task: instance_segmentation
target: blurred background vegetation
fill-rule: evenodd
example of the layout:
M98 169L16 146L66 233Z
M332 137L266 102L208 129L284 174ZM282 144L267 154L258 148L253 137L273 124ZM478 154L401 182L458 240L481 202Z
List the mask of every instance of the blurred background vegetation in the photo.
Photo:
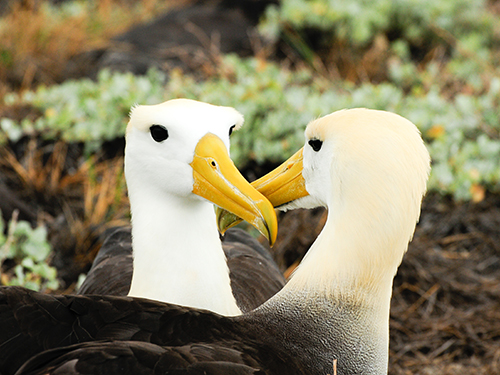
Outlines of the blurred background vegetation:
M14 218L8 204L3 205L6 236L0 238L0 259L3 263L2 283L25 283L40 288L57 288L56 272L35 267L48 259L59 269L63 288L74 288L75 274L89 264L99 245L98 237L106 227L129 222L126 192L122 170L123 138L128 112L134 104L151 104L177 97L184 97L235 107L245 115L245 126L233 135L231 153L237 166L252 180L292 154L303 142L303 129L310 120L341 108L364 107L394 111L413 121L421 130L433 160L430 190L454 200L482 202L487 194L497 194L500 189L500 1L472 0L369 0L294 0L270 1L256 19L251 40L252 54L222 53L216 40L205 34L207 55L195 68L153 66L141 75L128 71L104 68L88 75L76 62L93 51L103 51L117 41L115 37L135 26L149 22L160 14L198 3L194 1L125 0L87 1L4 1L0 22L0 185L9 192L4 201L22 201ZM47 244L49 250L33 255L27 248L30 241ZM76 267L67 259L68 251L77 262ZM31 223L32 233L24 223Z
M390 372L400 374L500 374L500 0L113 0L91 1L51 0L8 0L0 2L0 227L0 285L21 285L51 293L71 293L88 270L107 228L130 223L123 169L124 132L131 105L154 104L179 96L235 107L245 115L245 125L232 135L231 154L236 165L250 181L262 175L296 151L303 144L303 130L310 120L342 108L363 107L393 111L413 121L421 131L432 156L432 172L421 218L409 250L395 278L391 310ZM273 255L282 269L292 270L322 228L326 213L321 210L295 210L279 216L280 229Z

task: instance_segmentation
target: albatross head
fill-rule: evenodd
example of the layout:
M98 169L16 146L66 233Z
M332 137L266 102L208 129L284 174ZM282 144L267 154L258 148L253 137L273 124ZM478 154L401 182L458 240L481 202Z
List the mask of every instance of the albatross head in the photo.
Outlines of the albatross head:
M289 202L282 207L291 208L314 206L326 206L332 219L341 217L344 221L346 216L357 222L348 223L355 227L360 219L367 231L375 228L383 232L385 237L393 237L399 233L409 241L419 216L422 198L426 190L426 184L430 169L430 158L417 128L411 122L400 116L389 112L365 109L352 109L338 111L310 123L305 130L306 143L302 150L302 180L298 179L298 187L302 184L308 195ZM374 239L377 233L371 233ZM304 193L299 187L298 191Z
M377 272L392 279L412 236L419 217L422 198L425 193L430 167L430 157L417 128L411 122L400 116L389 112L365 109L349 109L335 112L309 123L305 131L305 146L279 167L252 184L280 209L308 208L323 206L328 208L328 219L322 232L299 268L304 268L314 253L324 252L321 256L322 262L315 263L316 273L311 271L308 275L337 275L336 279L355 279L359 282L372 278ZM232 220L219 212L218 221L222 230L231 225Z
M126 133L125 172L131 200L139 196L145 199L153 197L172 201L181 197L184 205L201 200L208 200L236 214L251 223L273 243L276 237L277 225L275 214L272 206L267 200L247 183L230 160L228 152L230 134L243 125L243 116L233 108L218 106L187 99L175 99L157 105L137 106L132 109Z

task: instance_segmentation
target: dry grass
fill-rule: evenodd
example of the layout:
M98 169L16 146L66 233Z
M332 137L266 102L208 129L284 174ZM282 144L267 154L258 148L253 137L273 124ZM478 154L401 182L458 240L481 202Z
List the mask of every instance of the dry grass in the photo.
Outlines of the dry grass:
M79 173L72 175L67 175L63 176L67 151L67 147L66 143L62 141L58 141L53 145L53 149L46 162L43 161L44 157L44 150L39 148L36 139L30 139L27 144L26 150L20 161L13 152L7 148L2 148L0 152L0 165L14 172L17 176L24 188L35 193L39 193L52 196L62 193L65 189L78 182L80 178Z
M72 147L61 141L44 145L35 139L29 139L21 151L16 152L8 147L0 148L0 168L19 196L37 210L38 221L45 224L50 230L49 239L53 247L59 253L81 265L90 263L100 247L97 239L107 228L118 225L125 225L129 223L129 207L123 170L123 155L104 160L96 156L84 160L78 151L68 149Z
M461 374L465 373L486 374L500 374L500 233L498 229L500 222L499 198L490 196L479 204L470 203L464 204L444 203L434 197L427 199L421 223L396 278L391 311L391 364L395 374Z
M13 89L28 89L39 83L50 84L63 80L68 61L74 56L88 51L106 46L112 37L130 28L131 25L144 21L171 7L178 6L188 2L188 0L173 0L169 1L145 0L137 3L117 0L107 0L84 3L82 11L75 13L58 11L43 1L12 2L11 10L0 20L0 37L2 41L0 49L0 96Z
M95 256L100 245L99 243L95 243L94 238L102 235L105 230L114 226L118 226L129 225L129 205L126 193L125 180L123 170L123 157L118 157L113 159L97 163L93 157L86 162L86 174L83 185L83 219L69 217L70 228L77 244L75 251L78 260L90 262Z

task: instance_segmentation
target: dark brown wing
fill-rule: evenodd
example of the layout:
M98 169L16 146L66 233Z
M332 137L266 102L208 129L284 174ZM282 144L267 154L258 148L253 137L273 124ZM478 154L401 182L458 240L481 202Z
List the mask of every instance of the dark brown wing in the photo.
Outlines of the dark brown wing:
M251 361L254 366L260 366L248 356L244 360L242 351L234 349L212 345L196 344L177 347L163 347L149 343L132 341L115 341L113 342L91 342L45 351L29 360L17 373L17 375L42 375L63 373L67 375L88 374L100 375L117 374L125 375L130 374L188 374L211 375L237 374L246 375L267 373L246 363Z
M285 280L268 251L256 240L243 230L239 229L229 229L221 242L226 255L230 274L232 290L238 305L243 312L249 311L259 306L271 297L284 286ZM132 261L131 228L117 228L112 231L106 239L78 293L83 295L94 294L124 296L128 294L132 277Z
M125 296L129 293L132 278L133 266L133 260L131 236L131 227L121 227L119 228L112 228L105 232L105 240L87 275L85 280L78 290L78 294L86 295L91 294Z
M285 284L285 279L268 251L258 241L243 230L234 228L227 231L223 239L222 243L230 272L230 276L232 291L238 305L243 312L251 311L266 301L279 291Z
M242 317L228 318L207 311L182 307L144 299L109 296L80 296L46 295L18 287L0 287L0 374L7 375L15 373L26 361L37 355L26 367L33 374L39 368L64 366L68 369L75 365L75 358L81 358L80 366L102 366L108 370L108 374L126 374L124 370L113 372L109 369L126 364L133 369L137 366L148 366L155 362L154 368L169 368L171 374L199 374L201 370L217 374L217 368L228 368L223 374L251 373L256 369L278 373L275 369L286 369L285 373L294 373L294 360L282 350L271 348L262 341L262 322L249 320ZM101 341L125 341L118 344ZM84 344L76 347L64 348L71 345ZM129 341L142 342L141 344L128 343Z

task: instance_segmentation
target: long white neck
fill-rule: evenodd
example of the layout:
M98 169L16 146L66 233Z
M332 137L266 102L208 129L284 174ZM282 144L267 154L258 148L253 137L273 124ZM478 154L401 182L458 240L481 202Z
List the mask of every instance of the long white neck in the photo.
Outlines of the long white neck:
M353 207L343 207L334 212L330 211L325 226L296 271L284 288L259 309L266 314L275 315L280 312L272 321L280 321L278 330L289 330L288 341L307 342L307 355L296 353L304 357L311 357L309 373L331 373L333 359L338 359L339 374L387 374L389 337L389 313L393 278L408 244L409 236L391 229L392 223L376 222L383 214L375 218ZM416 221L405 220L412 232ZM287 351L293 352L294 347L286 347ZM297 331L297 324L302 328Z
M373 171L365 172L366 181L358 181L356 173L352 173L355 178L342 171L343 180L339 179L333 183L328 203L329 211L325 226L287 286L291 289L307 290L314 294L322 294L334 299L349 299L367 306L371 304L382 306L380 319L388 320L390 298L392 293L392 281L413 234L420 212L422 193L425 189L425 179L401 178L395 181L387 181L389 173L378 173L374 167ZM344 187L343 182L350 188Z
M206 309L228 316L241 314L232 292L227 264L218 233L213 205L204 201L171 195L149 188L144 184L129 186L129 194L132 214L133 264L133 275L129 296L142 297L182 305Z
M392 282L403 255L407 248L410 237L406 234L387 234L383 225L370 223L370 219L353 214L349 214L350 218L330 212L324 228L308 252L286 287L292 289L306 290L315 295L325 295L333 298L354 299L359 302L386 306L387 314L392 291ZM415 225L411 225L411 233Z

